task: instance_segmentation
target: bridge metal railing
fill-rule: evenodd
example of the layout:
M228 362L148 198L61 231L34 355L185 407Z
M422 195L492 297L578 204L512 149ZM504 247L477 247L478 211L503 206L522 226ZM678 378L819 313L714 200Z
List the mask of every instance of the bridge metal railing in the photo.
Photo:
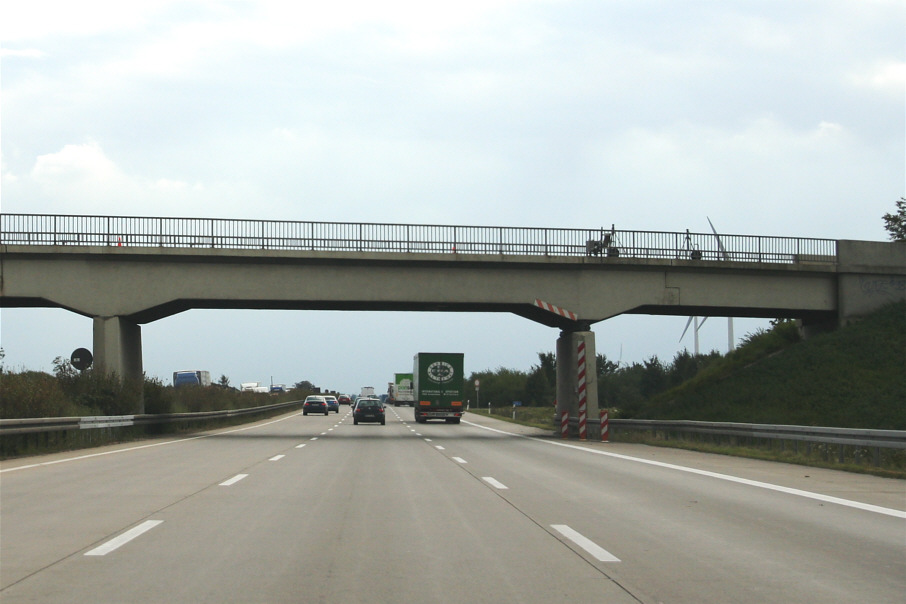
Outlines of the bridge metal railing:
M375 252L543 256L587 256L604 258L668 259L793 264L835 264L837 256L836 240L824 239L682 232L656 232L597 228L587 229L481 226L319 222L193 218L22 214L0 214L0 244L62 246L66 245L189 248Z

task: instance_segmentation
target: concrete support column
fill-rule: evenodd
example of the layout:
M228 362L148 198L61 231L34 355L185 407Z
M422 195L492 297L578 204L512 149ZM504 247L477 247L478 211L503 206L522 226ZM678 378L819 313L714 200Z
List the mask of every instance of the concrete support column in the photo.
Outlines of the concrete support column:
M578 372L578 346L580 341L585 343L585 379L587 430L587 438L600 440L600 432L595 341L594 333L590 331L567 332L563 331L557 341L556 353L557 385L557 418L561 417L562 411L567 411L571 419L579 420ZM570 430L571 435L577 435L577 430Z
M139 380L143 378L142 350L141 341L141 327L137 324L126 320L121 317L93 317L93 341L95 364L96 370L117 375L122 381Z

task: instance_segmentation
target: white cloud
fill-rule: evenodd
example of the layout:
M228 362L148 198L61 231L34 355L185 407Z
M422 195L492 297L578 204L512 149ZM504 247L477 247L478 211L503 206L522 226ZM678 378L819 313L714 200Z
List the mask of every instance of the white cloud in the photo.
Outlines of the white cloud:
M12 57L37 59L42 58L47 55L43 51L36 49L16 49L0 48L0 58L14 58Z
M77 2L65 0L29 0L25 2L8 1L3 4L3 17L0 21L0 38L6 44L27 40L33 40L60 35L88 36L131 29L144 22L151 15L164 7L167 3L163 1L131 0L127 2L116 0L84 0Z
M77 182L90 182L105 183L122 177L114 164L105 155L97 143L92 141L84 144L71 144L64 146L62 150L58 152L38 156L32 171L32 177L46 182L57 181L65 185Z
M889 61L872 66L863 72L854 74L850 76L851 81L858 86L885 91L902 96L906 90L906 62L896 61Z

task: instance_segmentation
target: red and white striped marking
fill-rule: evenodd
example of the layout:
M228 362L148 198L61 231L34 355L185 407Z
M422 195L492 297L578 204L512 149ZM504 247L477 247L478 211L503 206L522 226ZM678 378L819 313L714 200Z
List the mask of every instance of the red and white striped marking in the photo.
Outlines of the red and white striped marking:
M600 410L601 439L602 442L609 442L609 415L607 409Z
M535 298L534 303L537 307L574 321L579 320L576 314L570 311Z
M586 379L586 365L585 342L581 339L578 344L578 386L579 408L579 438L584 441L587 436L587 402Z
M568 411L564 410L561 414L561 438L567 439L569 435L568 430L569 416Z

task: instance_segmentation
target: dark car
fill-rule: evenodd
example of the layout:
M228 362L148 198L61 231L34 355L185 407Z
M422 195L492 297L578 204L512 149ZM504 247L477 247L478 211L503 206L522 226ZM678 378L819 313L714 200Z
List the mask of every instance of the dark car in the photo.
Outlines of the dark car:
M308 396L303 403L303 415L308 415L309 412L316 413L322 413L328 416L329 412L329 408L326 399L322 396Z
M328 405L328 409L337 413L339 413L339 408L340 406L337 398L331 395L325 395L324 397Z
M360 397L356 401L355 407L353 413L354 424L356 425L360 422L378 422L383 425L385 424L385 411L384 406L379 399L373 398L364 398Z

